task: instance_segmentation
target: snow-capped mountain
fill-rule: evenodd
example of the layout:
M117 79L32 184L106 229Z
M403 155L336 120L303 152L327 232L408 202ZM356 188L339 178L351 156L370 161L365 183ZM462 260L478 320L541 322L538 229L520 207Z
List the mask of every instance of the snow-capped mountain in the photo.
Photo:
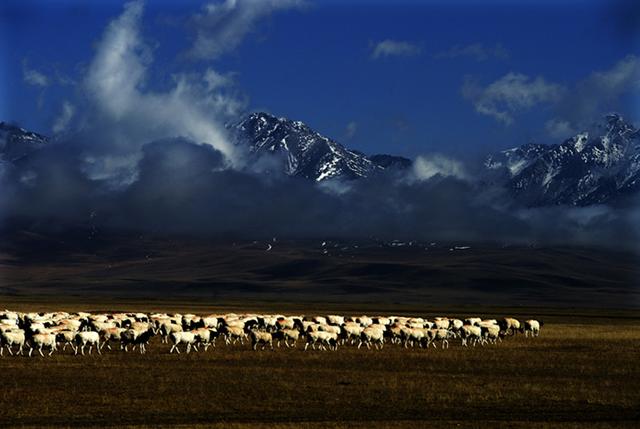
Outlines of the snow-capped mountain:
M318 133L302 122L276 117L266 113L253 113L237 123L228 127L232 134L237 145L247 145L251 154L257 158L267 155L282 156L284 163L284 171L287 175L321 181L334 178L353 179L370 176L391 166L411 164L411 161L404 158L384 155L369 158L361 152L350 150L333 140Z
M44 146L48 141L47 137L4 122L0 122L0 161L13 162L22 157Z
M640 132L628 123L618 114L611 114L606 116L603 124L596 126L593 130L582 132L560 144L554 145L530 144L500 152L487 158L485 166L493 176L493 180L502 180L515 197L521 202L530 206L535 206L565 204L582 206L586 205L611 202L640 189Z

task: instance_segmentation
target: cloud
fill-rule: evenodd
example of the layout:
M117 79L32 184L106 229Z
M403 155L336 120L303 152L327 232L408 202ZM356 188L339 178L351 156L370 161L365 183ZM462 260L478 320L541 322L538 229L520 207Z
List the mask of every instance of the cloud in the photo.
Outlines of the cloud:
M552 137L556 139L565 139L577 133L577 130L567 121L556 119L550 119L545 124L545 129L548 134Z
M565 123L573 129L580 129L588 126L605 112L613 110L628 114L632 113L636 105L626 104L624 96L640 90L640 58L634 55L630 55L615 63L611 68L606 70L593 72L584 79L578 82L575 87L568 91L558 104L555 121Z
M451 177L462 180L465 180L469 178L462 163L456 160L440 155L434 155L430 156L418 156L413 163L413 172L416 179L421 180L428 180L436 176L445 177Z
M189 58L201 60L212 60L227 52L231 51L237 47L249 32L253 31L258 20L268 16L276 11L300 6L304 3L300 0L226 0L222 2L212 2L207 4L201 13L196 15L192 20L192 26L195 30L195 41L187 53Z
M183 136L199 143L209 144L221 152L231 164L241 163L242 159L227 136L224 123L244 109L245 101L232 90L232 75L221 74L210 68L203 73L182 73L173 76L173 85L163 92L149 90L146 86L146 76L153 60L150 48L143 42L139 29L143 11L143 2L136 1L126 4L123 14L109 24L97 46L95 57L91 62L83 83L89 107L81 132L92 144L84 148L85 152L90 152L91 163L87 166L95 177L107 177L110 172L101 169L118 166L114 174L121 174L124 161L129 163L129 171L133 170L143 144L161 138ZM107 158L110 162L102 162L99 158Z
M292 237L396 238L414 240L452 240L521 243L637 244L637 233L629 233L629 222L623 213L607 207L599 211L555 207L533 210L516 208L503 189L472 181L466 166L460 161L437 155L417 157L413 168L344 183L336 181L317 184L279 174L277 168L253 168L242 163L242 157L226 137L224 119L241 110L244 100L234 92L234 75L209 68L201 73L176 73L170 86L161 92L149 89L146 77L153 64L153 53L141 38L142 3L129 3L120 17L111 22L96 46L95 55L77 92L84 95L62 107L62 129L72 130L15 163L0 163L0 221L19 219L25 229L72 228L85 227L90 213L96 213L91 222L96 229L191 235L199 237ZM486 88L476 85L468 88L472 101L484 108L509 114L556 98L548 93L561 89L541 79L531 79L523 75L510 74ZM253 3L225 2L219 7L264 7Z
M357 132L358 126L357 122L353 121L351 121L346 125L344 136L345 140L349 140L353 138Z
M523 74L511 72L485 87L468 77L466 78L461 90L463 97L471 101L478 113L490 116L507 125L511 124L514 120L513 115L517 112L529 109L540 104L550 104L559 101L563 96L566 89L561 85L549 82L542 77L532 78Z
M47 76L40 72L36 70L32 69L28 69L25 64L23 67L23 78L26 83L33 86L42 87L46 87L50 85L50 80Z
M421 49L418 45L405 41L400 41L388 39L376 43L372 46L371 59L377 59L395 56L415 56L421 54Z
M502 60L509 58L509 52L500 43L492 47L488 47L481 43L476 43L468 45L455 45L447 51L441 52L433 56L436 58L440 58L453 59L463 57L468 57L480 62L488 60L490 58L494 58Z
M65 130L69 124L74 115L76 110L74 105L67 101L63 101L62 110L59 116L55 120L52 129L55 134L59 133Z

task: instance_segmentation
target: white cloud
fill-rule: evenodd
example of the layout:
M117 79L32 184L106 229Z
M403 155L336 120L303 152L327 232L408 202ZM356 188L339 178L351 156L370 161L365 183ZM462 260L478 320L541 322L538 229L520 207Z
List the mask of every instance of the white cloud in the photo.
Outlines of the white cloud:
M562 120L558 119L550 119L545 124L545 129L548 134L552 137L558 139L565 139L577 134L577 130L567 121Z
M623 96L640 90L640 58L634 55L629 55L615 64L608 70L594 72L581 81L570 91L566 95L559 104L556 121L568 123L573 129L584 128L594 121L599 119L603 113L614 110L629 113L634 110L635 106L625 106Z
M417 45L409 42L387 39L377 43L372 47L371 58L376 59L392 56L414 56L420 54L421 48Z
M222 3L216 2L209 3L203 8L203 12L195 16L192 23L196 33L195 42L187 53L189 57L196 59L211 60L237 47L248 33L252 31L258 20L271 14L275 11L299 6L304 3L300 0L226 0Z
M491 48L481 43L475 43L463 46L461 45L456 45L447 51L442 52L435 55L435 58L444 58L453 59L463 57L469 57L481 62L490 59L488 58L505 59L509 58L509 52L501 44L497 44Z
M59 116L55 120L52 129L54 133L59 133L65 130L70 122L74 115L76 110L74 106L67 101L63 101L62 110Z
M357 131L358 127L358 126L357 122L353 121L352 121L347 124L347 125L345 129L345 139L348 140L352 138L353 138Z
M438 175L442 177L452 177L464 180L469 178L462 163L444 156L436 154L437 155L423 156L418 156L415 160L413 166L413 175L418 180L428 180Z
M511 72L484 88L467 77L462 88L462 95L472 102L477 112L492 117L505 124L511 124L513 120L513 113L528 109L538 104L553 103L561 99L565 91L564 87L558 84L548 82L540 76L533 79L523 74Z
M41 87L45 87L49 85L50 81L48 77L42 73L38 71L33 69L29 69L25 66L23 69L23 78L26 83L30 85Z
M207 143L221 151L232 164L239 162L234 146L227 138L224 126L226 119L238 113L244 107L244 103L228 91L222 91L231 84L231 79L210 69L203 74L181 74L173 76L174 85L164 93L145 90L145 78L152 61L150 50L143 42L138 31L143 11L142 2L136 1L127 4L122 15L110 23L97 47L97 51L84 80L84 86L94 109L92 126L102 128L102 144L108 147L109 156L119 155L134 162L136 158L131 154L137 152L143 144L156 139L179 136L186 137L200 143ZM94 165L106 165L97 161Z

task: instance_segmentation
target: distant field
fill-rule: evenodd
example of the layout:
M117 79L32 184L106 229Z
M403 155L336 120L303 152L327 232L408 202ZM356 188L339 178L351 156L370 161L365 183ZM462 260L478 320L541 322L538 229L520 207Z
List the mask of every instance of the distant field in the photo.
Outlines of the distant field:
M640 262L638 256L630 252L583 248L484 245L464 243L397 243L370 240L333 242L317 240L295 241L221 241L164 239L135 236L110 236L104 239L68 234L47 237L29 233L23 233L0 240L0 296L100 296L104 298L155 299L177 298L215 303L227 302L368 303L396 306L417 305L423 306L437 305L528 306L640 308Z
M632 311L550 310L523 308L442 308L439 313L453 316L511 314L542 317L546 323L539 338L510 337L500 344L466 349L455 342L450 349L408 349L389 344L379 351L343 347L336 352L304 351L300 349L253 352L246 346L219 346L213 351L169 356L167 346L154 339L147 355L111 351L102 356L74 356L59 353L50 358L0 357L0 426L104 426L159 427L165 426L239 428L251 427L308 428L433 427L555 427L572 428L595 427L636 427L640 416L640 373L637 368L640 354L640 315ZM70 310L99 309L100 301L70 303L17 300L0 300L0 307L25 310L63 308ZM216 308L199 302L156 302L146 304L156 310L210 311ZM117 310L143 310L145 303L119 301ZM289 305L288 313L313 312L314 307ZM350 309L355 315L367 309L365 305ZM436 314L436 309L427 309L423 314Z

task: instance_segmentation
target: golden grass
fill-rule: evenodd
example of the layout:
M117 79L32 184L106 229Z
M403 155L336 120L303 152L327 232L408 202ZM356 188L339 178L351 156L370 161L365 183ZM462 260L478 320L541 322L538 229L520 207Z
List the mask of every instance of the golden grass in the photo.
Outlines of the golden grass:
M154 339L148 354L109 352L102 356L73 357L68 353L46 358L0 357L0 426L63 426L168 427L262 428L479 427L537 428L634 427L640 418L640 374L637 369L640 356L640 325L637 321L600 319L598 323L579 323L569 314L564 319L544 326L540 338L510 337L500 344L466 349L455 342L450 349L404 349L398 346L386 346L381 352L344 347L335 352L304 352L300 349L254 352L247 346L220 346L206 353L169 355L167 346Z

